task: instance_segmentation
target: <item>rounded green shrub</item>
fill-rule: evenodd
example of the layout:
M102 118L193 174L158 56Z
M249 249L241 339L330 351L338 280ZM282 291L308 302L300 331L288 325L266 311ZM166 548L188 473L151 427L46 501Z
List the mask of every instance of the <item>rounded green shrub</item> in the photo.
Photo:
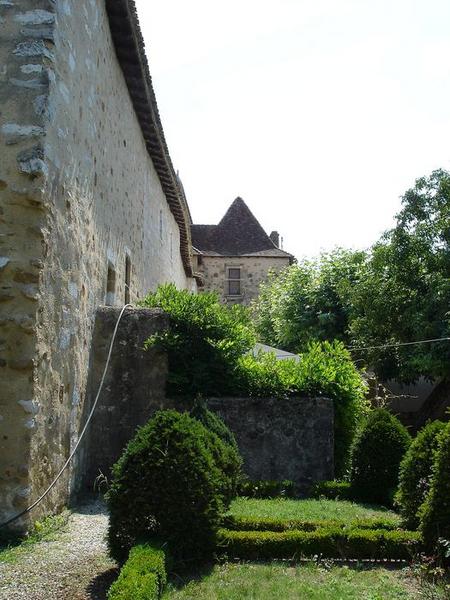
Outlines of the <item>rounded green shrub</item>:
M419 514L421 522L420 527L423 535L425 546L428 551L433 551L437 548L437 544L439 537L450 541L450 423L448 423L442 431L439 437L439 445L432 468L432 475L429 492L425 501L419 510Z
M199 396L195 401L194 405L190 413L191 416L199 421L208 429L213 432L225 443L231 446L238 452L238 446L234 435L219 416L208 408L206 402Z
M110 516L108 538L111 555L120 562L126 559L130 548L138 543L149 541L157 537L167 543L172 556L177 560L196 560L208 557L214 548L216 530L227 507L230 493L230 483L221 466L228 461L229 447L199 422L185 413L169 410L158 412L145 426L139 429L114 467L112 481L107 497Z
M197 399L191 412L190 415L201 423L209 431L220 440L221 443L215 443L212 449L214 458L219 466L223 471L225 488L224 487L225 500L228 504L237 494L238 488L242 475L242 459L234 436L225 424L220 417L207 408L206 404L202 399Z
M424 501L429 491L434 455L438 447L439 436L446 424L440 421L434 421L427 424L417 435L413 440L400 465L399 482L399 487L395 497L395 502L404 521L405 525L409 528L417 528L419 524L418 510Z
M350 480L352 497L361 501L392 505L394 493L398 485L399 467L401 461L410 444L411 438L405 427L401 424L399 420L385 409L375 409L370 414L356 437L352 452L352 460Z

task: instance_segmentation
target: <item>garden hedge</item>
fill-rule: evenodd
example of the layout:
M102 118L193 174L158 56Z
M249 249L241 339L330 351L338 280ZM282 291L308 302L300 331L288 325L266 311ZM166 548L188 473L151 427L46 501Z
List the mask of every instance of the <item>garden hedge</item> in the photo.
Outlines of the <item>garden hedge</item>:
M337 529L341 530L360 529L373 529L394 530L398 529L398 524L391 519L370 518L364 519L357 519L346 523L336 520L306 520L294 519L288 520L284 519L241 517L227 516L224 521L224 527L231 530L240 531L267 531L280 532L293 530L308 531L315 531L319 529Z
M377 503L387 506L391 506L398 483L400 463L404 456L412 440L406 429L394 415L384 409L375 409L369 415L365 423L356 437L352 451L351 472L350 476L351 494L353 498L365 502Z
M407 528L416 529L419 525L419 519L418 512L420 507L424 502L429 491L432 473L433 462L439 443L439 436L445 427L445 423L438 421L433 421L428 424L420 431L412 442L400 465L399 480L399 487L395 497L395 502Z
M394 531L365 529L352 529L348 531L338 528L326 528L313 531L301 531L295 530L282 532L264 531L235 531L221 528L218 533L218 546L227 557L248 560L290 559L314 557L352 559L402 559L409 560L419 552L421 547L421 540L420 533L416 532L399 530Z
M250 498L267 499L280 497L289 498L294 498L297 496L294 482L289 480L275 481L277 480L259 480L253 481L247 478L242 478L238 487L238 495Z
M322 481L315 484L311 491L311 497L318 499L322 497L333 500L337 499L344 500L351 500L351 487L349 482L332 480L333 481Z
M158 547L154 547L147 544L132 547L128 559L121 569L118 579L112 585L107 595L108 600L158 600L160 597L167 580L165 560L165 554L163 550Z
M443 549L439 548L439 539L450 540L450 422L447 423L440 436L439 443L439 447L436 453L432 471L432 477L430 486L430 490L424 503L419 510L419 514L421 521L420 528L423 534L426 549L431 552L443 553ZM450 556L445 556L446 561L450 563Z

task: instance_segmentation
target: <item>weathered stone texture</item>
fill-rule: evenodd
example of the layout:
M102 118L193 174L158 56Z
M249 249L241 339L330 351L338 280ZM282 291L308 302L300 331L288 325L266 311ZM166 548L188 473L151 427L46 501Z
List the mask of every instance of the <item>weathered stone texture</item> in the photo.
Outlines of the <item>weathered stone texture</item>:
M201 264L195 262L194 266L195 270L203 276L205 291L214 291L218 293L222 301L229 303L240 303L246 305L258 297L260 284L267 280L269 271L278 272L290 265L289 257L248 257L244 256L234 257L210 256L201 256ZM228 296L227 269L230 267L241 267L241 285L242 295L239 297ZM198 255L195 260L198 261Z
M165 354L154 349L146 351L143 348L145 340L153 334L165 330L168 326L168 318L161 310L139 309L127 309L120 324L103 390L91 423L86 443L82 442L82 459L84 466L83 488L92 491L97 476L101 473L110 479L110 468L119 457L126 444L133 436L137 427L146 423L155 411L165 407L165 385L167 373L167 360ZM93 341L93 349L86 412L91 409L106 362L113 330L120 311L111 307L102 307L97 312Z
M44 201L45 177L33 177L43 173L37 163L28 172L32 177L21 175L16 159L45 138L45 118L34 110L33 101L38 93L46 99L49 89L49 73L53 67L52 55L42 39L31 54L32 46L27 43L27 35L22 31L25 18L31 30L42 17L42 11L52 10L52 2L43 0L19 2L0 2L0 257L0 517L0 521L18 512L30 503L32 492L31 473L41 467L45 472L45 453L38 464L33 465L32 449L37 425L41 418L39 401L35 396L38 366L43 357L38 353L37 331L39 289L46 246L47 213ZM23 521L15 524L21 528Z
M288 479L296 483L300 492L307 492L316 481L333 479L334 473L333 450L334 438L333 430L334 412L332 400L325 398L254 399L242 398L217 398L208 400L209 407L220 415L235 435L240 450L244 460L244 470L251 479L281 480Z
M0 521L19 511L45 489L75 445L82 422L94 317L98 305L105 304L108 268L115 274L114 294L108 294L108 304L124 304L126 257L130 260L130 294L132 302L162 282L171 281L180 287L192 287L192 281L186 277L181 258L179 231L146 148L113 45L103 0L22 0L18 2L0 2L0 226L0 374ZM44 503L32 514L34 519L65 502L77 470L76 461ZM24 403L33 402L33 414L26 412ZM26 520L15 525L26 526Z

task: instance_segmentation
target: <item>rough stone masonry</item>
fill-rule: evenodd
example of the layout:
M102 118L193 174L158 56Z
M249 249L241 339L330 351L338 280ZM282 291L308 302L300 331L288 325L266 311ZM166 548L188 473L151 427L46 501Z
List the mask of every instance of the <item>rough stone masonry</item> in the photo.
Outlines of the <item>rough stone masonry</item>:
M22 510L46 489L77 441L83 417L95 314L99 304L123 305L128 298L133 302L160 283L170 281L182 288L194 288L189 251L189 215L183 192L170 161L158 113L132 0L0 0L0 522ZM58 485L32 515L32 520L64 504L81 479L76 460ZM27 518L15 523L18 528L27 528Z
M325 398L293 398L285 399L263 398L217 398L208 400L209 407L220 415L235 435L244 461L244 470L252 479L293 480L300 492L307 492L313 483L333 478L334 412L332 400ZM112 355L111 367L107 374L104 389L91 428L85 456L86 464L84 482L86 488L92 491L96 479L100 474L110 479L110 468L118 458L137 427L143 425L159 409L174 408L181 411L190 410L194 399L183 400L166 398L164 389L168 366L166 355L154 349L147 351L143 349L145 340L153 333L167 329L169 325L168 317L160 311L140 308L127 310L118 331L118 337ZM110 307L98 309L94 337L88 408L95 394L107 355L111 335L120 309Z

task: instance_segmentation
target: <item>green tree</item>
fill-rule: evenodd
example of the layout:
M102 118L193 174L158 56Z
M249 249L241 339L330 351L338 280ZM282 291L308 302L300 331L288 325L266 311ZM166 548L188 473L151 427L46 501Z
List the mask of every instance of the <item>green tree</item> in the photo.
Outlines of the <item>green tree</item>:
M310 341L340 340L353 350L352 355L360 364L372 367L381 379L395 378L406 382L415 381L420 375L430 378L450 376L450 343L446 341L412 345L408 342L450 337L450 174L442 170L436 170L428 177L418 179L402 198L402 209L397 216L395 227L384 234L369 252L338 249L313 260L304 260L278 274L273 274L261 288L260 296L254 307L257 332L263 342L301 353Z
M398 215L395 228L385 234L380 241L373 247L371 257L366 266L365 277L360 279L353 291L351 300L353 307L349 333L355 347L367 347L446 337L450 336L450 174L439 169L429 176L417 180L414 187L407 191L402 198L403 208ZM374 367L380 377L412 381L420 376L435 377L450 375L450 343L444 342L393 347L363 351L357 355Z
M296 352L303 352L311 341L331 341L335 339L348 343L349 339L347 332L352 311L352 289L364 275L367 255L364 251L354 251L338 248L331 252L321 254L317 259L301 261L278 274L273 273L265 284L261 285L259 297L253 306L256 328L260 339L266 343L284 348Z

